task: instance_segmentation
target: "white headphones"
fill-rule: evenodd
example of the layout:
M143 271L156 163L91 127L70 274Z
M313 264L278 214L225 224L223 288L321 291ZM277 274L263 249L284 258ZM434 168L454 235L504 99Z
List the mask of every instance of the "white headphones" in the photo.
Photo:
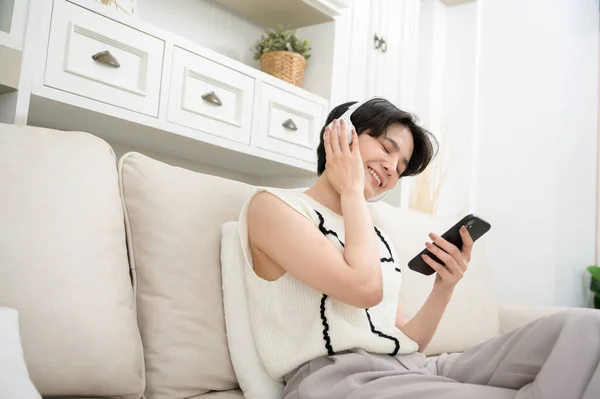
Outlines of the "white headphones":
M356 109L363 105L366 101L364 102L358 102L350 106L347 110L338 120L344 120L347 126L348 143L351 143L352 139L352 132L355 128L351 121L351 116ZM391 190L390 190L371 198L367 199L368 202L376 202L382 200L389 195ZM332 127L333 123L329 124L330 130Z

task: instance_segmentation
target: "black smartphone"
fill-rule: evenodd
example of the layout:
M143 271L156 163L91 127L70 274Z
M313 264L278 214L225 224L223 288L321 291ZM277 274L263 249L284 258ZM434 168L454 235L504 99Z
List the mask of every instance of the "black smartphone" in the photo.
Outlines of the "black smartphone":
M441 236L460 249L462 249L462 240L459 229L464 225L468 230L474 242L489 231L491 227L490 223L470 213L452 227ZM443 261L441 261L426 248L408 263L410 269L425 275L430 275L436 272L421 258L424 253L437 262L443 265Z

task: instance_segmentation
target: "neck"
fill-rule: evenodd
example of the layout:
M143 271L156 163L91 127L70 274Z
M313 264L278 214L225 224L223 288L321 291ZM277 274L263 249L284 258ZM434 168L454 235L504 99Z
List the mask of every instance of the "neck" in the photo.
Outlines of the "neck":
M312 198L335 213L342 215L341 203L341 199L340 195L330 183L327 177L327 171L324 171L312 187L309 188L305 193Z

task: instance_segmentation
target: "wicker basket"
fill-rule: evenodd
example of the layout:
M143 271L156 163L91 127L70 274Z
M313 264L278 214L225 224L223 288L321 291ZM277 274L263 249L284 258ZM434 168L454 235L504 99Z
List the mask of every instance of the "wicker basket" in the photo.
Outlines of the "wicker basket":
M297 53L286 51L271 51L262 55L260 59L262 71L299 87L302 86L306 64L306 59L301 55Z

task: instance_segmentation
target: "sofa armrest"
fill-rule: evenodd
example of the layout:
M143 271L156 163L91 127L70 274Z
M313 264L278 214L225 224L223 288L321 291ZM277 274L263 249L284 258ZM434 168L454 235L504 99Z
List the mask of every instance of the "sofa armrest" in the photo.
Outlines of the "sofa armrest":
M547 306L528 305L516 304L500 303L498 307L499 315L500 334L503 334L523 325L527 324L542 317L570 309L569 307Z

